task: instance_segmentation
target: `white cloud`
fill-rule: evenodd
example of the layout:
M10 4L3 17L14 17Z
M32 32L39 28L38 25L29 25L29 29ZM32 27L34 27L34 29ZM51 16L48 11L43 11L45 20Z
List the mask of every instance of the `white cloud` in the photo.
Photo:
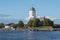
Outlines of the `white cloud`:
M45 18L51 19L52 21L56 20L60 20L60 18L53 17L45 16ZM37 16L37 18L43 17L44 16Z
M0 17L8 17L12 15L3 14L0 14Z

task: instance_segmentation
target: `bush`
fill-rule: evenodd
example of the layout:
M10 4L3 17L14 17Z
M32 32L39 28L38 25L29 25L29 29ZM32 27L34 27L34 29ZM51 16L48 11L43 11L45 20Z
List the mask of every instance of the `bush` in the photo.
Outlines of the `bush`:
M23 21L19 21L18 23L18 27L24 27L24 25Z

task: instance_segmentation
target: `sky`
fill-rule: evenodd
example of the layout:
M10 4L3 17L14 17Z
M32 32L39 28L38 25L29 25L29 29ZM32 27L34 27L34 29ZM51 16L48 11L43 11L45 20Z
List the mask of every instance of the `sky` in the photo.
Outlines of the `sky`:
M52 19L55 19L55 22L57 22L57 23L60 22L59 20L60 20L60 0L0 0L0 22L3 22L4 23L18 22L19 20L23 20L29 16L29 10L30 10L30 8L33 6L35 9L36 10L36 15L37 17L42 16L43 17L43 16L51 17ZM58 20L56 21L56 20ZM57 22L57 21L59 21Z

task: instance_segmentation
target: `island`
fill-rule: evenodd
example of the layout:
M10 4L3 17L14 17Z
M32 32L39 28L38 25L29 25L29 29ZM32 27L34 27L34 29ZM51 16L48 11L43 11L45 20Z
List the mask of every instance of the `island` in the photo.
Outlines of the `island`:
M26 18L27 22L28 23L25 23L21 20L17 22L19 23L7 23L9 24L0 23L0 30L25 30L23 29L27 30L34 31L47 30L49 31L56 30L54 31L59 30L60 32L60 24L54 24L54 22L51 18L47 17L43 16L45 17L41 17L37 18L36 15L36 11L34 7L31 7L29 11L29 17Z

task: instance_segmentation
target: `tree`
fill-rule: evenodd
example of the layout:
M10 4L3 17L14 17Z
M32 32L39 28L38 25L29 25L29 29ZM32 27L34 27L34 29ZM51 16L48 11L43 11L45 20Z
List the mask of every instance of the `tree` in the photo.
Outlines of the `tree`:
M28 22L28 26L33 27L38 27L42 24L41 23L39 19L35 19L33 20L29 20Z
M19 26L16 24L12 24L12 27L17 28Z
M55 28L60 28L60 24L56 24L52 27Z
M18 23L18 27L24 27L24 25L23 21L19 21Z
M0 28L3 28L5 26L4 23L0 23Z
M53 26L54 25L52 20L45 18L44 17L43 25L46 26Z
M33 23L34 28L35 27L39 27L41 24L40 20L39 19L35 19Z
M33 20L29 20L27 24L29 25L27 26L33 27Z

